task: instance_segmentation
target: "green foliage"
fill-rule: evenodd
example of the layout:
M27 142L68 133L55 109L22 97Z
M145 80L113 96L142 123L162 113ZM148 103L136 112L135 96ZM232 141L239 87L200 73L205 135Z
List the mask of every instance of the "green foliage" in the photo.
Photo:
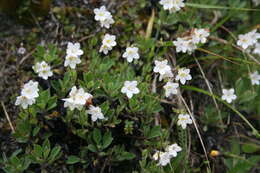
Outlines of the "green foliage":
M37 144L34 144L33 149L29 155L28 157L30 158L32 162L38 164L42 165L44 164L48 165L53 163L55 161L60 158L62 154L61 149L61 147L60 146L56 146L52 148L51 149L50 143L48 139L47 139L43 142L42 146Z
M259 9L253 9L251 3L240 0L196 0L186 3L186 7L177 13L170 13L164 10L161 5L152 1L121 1L112 13L116 22L111 29L96 29L100 26L94 24L88 13L93 10L82 8L75 7L69 8L54 7L51 12L57 23L57 30L61 30L63 36L80 42L85 54L81 56L81 63L74 69L64 66L65 48L58 45L50 44L43 46L37 46L33 55L34 61L32 65L38 62L45 61L50 65L54 74L47 80L38 79L36 75L28 77L39 81L39 96L34 104L25 109L21 109L15 123L15 132L12 134L20 149L11 154L4 151L0 163L0 168L9 173L33 172L36 167L43 172L62 167L68 172L119 172L135 173L139 172L150 173L211 172L246 173L253 169L259 169L257 164L260 160L258 155L259 149L258 133L260 108L260 85L252 85L248 74L259 69L259 63L246 53L236 47L236 35L250 31L251 23L258 24L254 12L258 16ZM168 59L175 77L180 67L190 67L193 78L188 84L180 87L178 94L166 99L163 87L167 80L157 81L158 76L153 73L154 60ZM209 28L211 37L206 44L199 44L197 50L193 54L176 53L172 41L178 37L188 35L195 28ZM76 86L93 95L81 108L72 110L64 107L64 98L68 98L72 86ZM165 151L167 146L174 143L180 145L182 149L166 166L161 166L154 160L153 155L157 151ZM103 36L107 33L113 33L117 35L117 46L105 56L99 52ZM140 92L129 99L120 91L126 80L137 80ZM122 57L123 52L130 44L139 48L140 59L129 63ZM184 129L177 125L178 113L192 113L196 121ZM230 104L221 99L222 88L234 88L237 99ZM91 116L88 112L90 105L99 106L105 118L101 120L93 121ZM207 157L214 157L202 152L201 142L205 145L208 152L217 149L221 154L212 159ZM79 27L72 22L83 20L88 21L87 26ZM202 139L198 138L197 132L194 128L195 122L201 134ZM244 139L240 133L247 135ZM154 19L150 12L155 13ZM151 34L146 35L150 28ZM77 20L70 16L77 16ZM231 136L238 136L234 140ZM147 24L152 21L152 25ZM197 67L202 66L202 70ZM218 159L219 163L214 161Z
M4 154L4 160L2 161L0 163L2 162L3 166L3 170L7 173L21 173L27 170L27 169L31 163L31 161L28 157L21 155L23 156L17 156L23 151L20 149L18 150L16 150L8 159Z

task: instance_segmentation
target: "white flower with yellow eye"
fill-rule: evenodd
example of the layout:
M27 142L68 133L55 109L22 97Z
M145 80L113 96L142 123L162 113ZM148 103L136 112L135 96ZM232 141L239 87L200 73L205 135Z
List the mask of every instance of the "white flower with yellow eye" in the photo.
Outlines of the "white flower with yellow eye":
M87 100L92 99L93 96L90 94L84 91L84 89L82 88L77 89L77 87L75 86L73 86L69 94L69 98L61 99L66 102L64 102L64 108L69 107L69 109L73 111L76 107L76 109L81 110L84 105L86 104Z
M178 118L177 125L181 126L184 130L185 128L186 130L187 124L192 124L192 119L191 121L190 115L186 114L179 114Z
M179 146L177 146L179 145L175 143L166 147L166 153L167 151L169 155L173 157L176 157L178 152L179 152L183 149Z
M68 65L71 69L75 69L77 64L80 64L81 62L80 58L78 56L70 55L68 54L65 58L64 66L67 67Z
M22 96L26 96L29 99L37 98L39 96L38 91L39 91L38 86L38 82L35 82L31 80L29 82L24 85L22 90L21 93Z
M121 90L122 93L126 94L129 99L133 97L132 96L135 94L137 94L141 91L137 88L137 81L126 81L125 80L124 85Z
M224 89L222 90L223 94L221 98L223 99L221 100L225 100L229 103L230 103L238 97L234 94L235 90L232 88L230 89Z
M185 84L186 82L187 81L192 79L191 75L190 74L190 69L184 68L180 68L178 71L178 73L176 77L176 80L181 82L181 84Z
M169 97L173 94L177 94L178 90L177 90L179 86L179 84L178 83L168 82L167 81L166 86L165 84L163 88L165 89L165 93L166 97Z
M115 22L110 12L108 11L107 10L105 6L101 6L100 8L95 8L94 10L95 16L95 20L100 22L101 27L104 27L108 29L110 28L110 24L111 25Z
M91 104L88 111L87 109L87 114L90 114L91 116L91 120L94 122L98 120L99 119L105 119L101 109L100 107L96 107L92 105Z
M23 109L27 109L28 107L29 106L35 103L36 102L35 98L30 99L25 96L18 96L15 103L16 106L21 105L21 106Z
M195 28L192 35L192 39L193 43L197 44L198 43L204 43L202 44L206 43L207 39L208 36L210 35L208 30L204 29L199 29Z
M165 75L165 74L170 72L171 70L171 68L168 64L168 60L165 60L161 61L155 60L155 66L153 70L155 73L159 73L161 75Z
M74 43L74 44L71 42L69 42L67 46L66 54L69 55L78 57L82 55L83 55L84 51L83 53L83 50L80 49L80 43Z
M33 66L33 70L37 73L38 73L38 76L46 80L53 75L53 71L52 73L51 68L45 61L41 61L43 62L37 63Z
M138 51L139 49L136 47L129 47L127 48L126 49L126 50L123 55L123 58L126 58L129 63L130 61L130 63L135 59L139 59L140 57Z

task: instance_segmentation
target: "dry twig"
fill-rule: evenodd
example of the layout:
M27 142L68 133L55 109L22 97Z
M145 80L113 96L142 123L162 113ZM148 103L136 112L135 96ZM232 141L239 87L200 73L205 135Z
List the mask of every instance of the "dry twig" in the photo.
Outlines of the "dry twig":
M14 134L15 130L12 124L9 116L6 110L5 106L3 102L1 102L2 108L3 106L4 113L7 119L11 129Z

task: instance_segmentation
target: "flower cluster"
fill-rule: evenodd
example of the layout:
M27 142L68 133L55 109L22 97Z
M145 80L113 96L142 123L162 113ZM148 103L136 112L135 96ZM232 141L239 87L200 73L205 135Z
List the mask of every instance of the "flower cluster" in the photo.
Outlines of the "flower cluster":
M66 102L64 104L65 109L67 106L72 112L76 107L76 109L81 110L82 108L85 104L87 100L92 99L93 96L90 94L84 91L84 89L82 88L77 89L77 87L75 86L73 86L69 94L69 98L61 99Z
M176 47L176 52L191 53L197 48L197 44L202 43L202 44L206 43L207 39L207 38L209 35L209 30L207 29L198 29L196 28L191 31L191 35L183 37L178 37L176 41L173 41L173 43Z
M84 91L84 89L82 88L77 89L77 87L75 86L73 86L69 94L69 98L61 99L66 102L64 102L64 108L69 107L69 108L72 112L76 107L76 109L81 110L86 103L88 101L92 99L93 97L92 95ZM90 105L89 108L90 109L86 111L86 113L91 115L91 120L94 122L98 120L99 119L105 119L105 118L102 112L100 107L96 107L92 105Z
M185 128L186 130L187 124L192 124L192 121L189 114L179 114L178 118L177 125L181 126L184 130Z
M39 96L38 91L39 91L38 86L38 82L35 82L31 80L29 82L24 85L21 91L21 95L17 97L15 104L16 105L21 105L23 109L27 109L29 105L32 105L36 102L36 98Z
M155 73L159 73L160 75L159 79L160 81L163 79L169 78L173 78L173 74L170 65L168 65L168 60L165 60L161 61L155 60L155 66L153 70ZM178 74L177 74L175 79L176 81L180 81L181 84L185 84L186 82L187 81L192 79L192 77L190 74L190 69L185 68L182 68L178 69ZM179 86L179 84L178 83L170 82L171 81L167 82L165 86L163 87L165 90L166 97L170 97L173 94L177 94L177 90Z
M115 35L105 34L104 39L103 37L102 45L99 51L100 52L104 52L102 53L107 54L108 52L108 51L112 50L113 47L117 45L116 41L114 40L116 40L116 36Z
M165 166L170 163L171 159L172 158L177 156L178 152L179 152L183 149L177 144L176 143L171 145L170 145L166 147L165 152L161 151L156 151L154 155L153 154L153 159L157 161L158 161L158 165Z
M101 27L104 27L108 29L110 28L110 24L111 26L114 22L113 18L110 12L108 11L107 10L105 6L101 6L100 8L95 8L94 10L95 16L95 20L100 22Z
M184 2L183 1L185 0L161 0L158 2L162 5L163 5L164 10L169 10L170 12L171 13L176 12L180 10L185 6Z
M257 43L257 40L260 39L260 34L259 32L258 34L256 29L252 31L245 34L241 34L237 37L239 38L237 42L237 45L241 47L245 50L249 48L253 48Z
M84 51L80 49L80 43L76 43L74 44L70 42L69 42L67 46L66 55L64 65L65 67L69 66L70 68L75 69L77 64L80 64L81 63L80 56L83 55Z
M160 75L159 80L161 81L162 79L169 78L173 77L173 73L172 73L170 65L168 65L168 60L165 60L161 61L155 60L155 66L153 70L155 73L159 73Z
M46 80L53 75L53 71L52 73L51 68L45 61L41 61L43 62L37 63L33 66L33 70L36 72L34 73L38 73L38 76Z

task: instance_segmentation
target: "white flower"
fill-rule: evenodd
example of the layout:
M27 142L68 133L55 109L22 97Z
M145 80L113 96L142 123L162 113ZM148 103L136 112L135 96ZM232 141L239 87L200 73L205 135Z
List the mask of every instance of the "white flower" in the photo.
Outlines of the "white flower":
M239 38L238 42L237 40L237 45L243 47L241 48L246 49L251 46L252 46L257 43L257 39L259 39L260 38L260 34L256 32L258 31L256 30L254 30L245 34L241 34L238 36Z
M128 98L133 98L131 97L135 94L137 94L141 91L137 88L137 81L126 81L125 80L124 85L121 90L121 92L126 94Z
M165 89L165 93L166 97L168 97L173 94L177 94L177 89L179 86L179 84L178 83L168 82L167 81L166 86L165 84L163 88Z
M175 143L166 147L166 152L168 152L168 154L172 157L176 157L178 152L179 152L183 149L179 146L177 146L179 145Z
M98 21L100 21L101 27L104 27L109 29L111 24L115 23L114 22L113 18L110 12L106 10L106 7L105 6L101 6L99 9L97 8L94 9L95 16L95 20Z
M181 126L184 130L185 128L186 130L187 124L192 124L192 119L191 121L190 115L186 114L179 114L178 118L177 125Z
M190 69L184 68L180 68L178 71L178 73L176 77L177 82L178 80L182 83L180 84L185 84L187 80L191 80L192 78L190 74Z
M117 44L115 40L116 38L116 36L115 35L105 34L104 39L103 38L102 44L107 46L108 47L113 47L117 45L115 44Z
M101 28L102 27L104 27L108 29L110 28L110 24L111 26L114 22L114 21L111 15L109 15L111 16L103 21L100 21Z
M117 44L115 40L116 38L116 36L114 35L106 34L104 37L103 42L102 40L102 45L99 51L100 52L104 52L102 53L107 54L108 52L108 51L112 50L113 47L117 45L115 44Z
M20 49L19 47L17 53L21 55L25 54L26 53L26 49L25 48L21 46Z
M235 92L233 88L230 89L224 89L222 90L223 94L221 98L223 99L221 100L225 100L229 103L231 103L233 99L234 100L238 97L233 93Z
M18 96L16 100L15 105L21 105L23 109L27 109L29 105L31 105L35 103L36 101L35 99L39 96L38 91L39 91L38 86L38 82L35 82L31 80L30 81L26 83L23 87L21 92L21 96Z
M207 38L209 35L209 31L205 29L199 29L195 28L193 33L192 35L192 39L193 43L197 44L198 43L206 43L207 39Z
M164 74L159 76L159 81L163 80L161 79L172 78L173 76L173 75L172 71L168 71Z
M159 4L163 5L164 10L169 10L173 8L173 0L160 0L159 3Z
M53 75L53 71L52 73L51 68L45 61L40 62L42 63L37 63L33 66L33 70L37 73L38 73L38 76L46 80Z
M84 52L80 49L80 43L76 43L74 44L70 42L69 42L67 46L66 54L72 56L78 57L82 55L83 55Z
M260 43L258 43L260 42L256 43L253 51L254 54L260 55Z
M153 159L157 161L160 157L160 155L164 152L158 151L157 151L153 154L152 158L153 156Z
M104 21L106 18L107 20L107 18L110 14L111 13L107 11L105 6L101 6L99 9L97 8L94 9L95 16L95 20L98 21Z
M129 63L130 61L130 63L135 59L139 59L140 57L138 51L139 49L136 47L128 47L123 55L123 58L126 58Z
M168 164L169 163L170 163L171 156L167 153L169 152L156 151L154 155L153 154L153 158L156 162L158 159L158 165L164 166Z
M112 47L109 47L105 45L102 45L100 48L99 52L103 52L105 55L108 54L109 51L112 50Z
M66 54L64 65L65 67L69 66L70 68L75 69L76 65L81 63L81 61L79 57L77 56L68 54L67 56Z
M36 102L35 98L30 99L25 96L18 96L15 103L16 106L21 105L23 109L27 109L29 105L31 105L35 103Z
M181 52L186 53L186 52L190 54L192 52L197 48L196 44L193 42L194 41L186 37L182 38L178 37L176 41L173 41L173 43L176 47L176 52Z
M170 156L168 152L164 152L160 154L160 157L158 165L165 166L170 163L171 156Z
M166 147L165 152L160 151L156 151L153 156L152 156L154 160L158 161L158 165L164 166L168 164L168 162L169 164L172 157L176 157L178 152L180 152L182 150L180 146L179 147L176 143L171 145L170 145Z
M77 87L75 86L73 86L69 94L69 98L62 99L64 102L65 100L64 106L65 108L68 107L73 111L76 108L80 110L85 104L87 100L92 98L93 96L90 94L84 91L84 89L82 88L77 89Z
M97 107L90 105L89 110L87 110L87 113L91 115L91 118L94 123L97 119L104 119L104 116L102 112L100 107Z
M38 86L38 82L35 82L31 80L29 82L24 85L22 91L21 90L21 95L27 97L29 99L33 99L38 97L39 96L38 91L39 91Z
M170 72L171 70L171 68L168 64L168 60L165 60L161 61L155 60L155 66L153 70L155 73L159 73L161 75L165 75L165 74Z
M77 92L74 98L76 99L74 99L76 104L83 105L85 105L86 101L91 98L92 98L92 95L90 94L85 92L83 88L79 88L77 91Z
M185 0L161 0L158 2L162 5L163 5L164 10L169 10L170 12L174 12L178 11L183 7L186 5L182 2Z
M260 83L260 76L256 70L255 72L250 74L250 77L252 85L259 85Z

